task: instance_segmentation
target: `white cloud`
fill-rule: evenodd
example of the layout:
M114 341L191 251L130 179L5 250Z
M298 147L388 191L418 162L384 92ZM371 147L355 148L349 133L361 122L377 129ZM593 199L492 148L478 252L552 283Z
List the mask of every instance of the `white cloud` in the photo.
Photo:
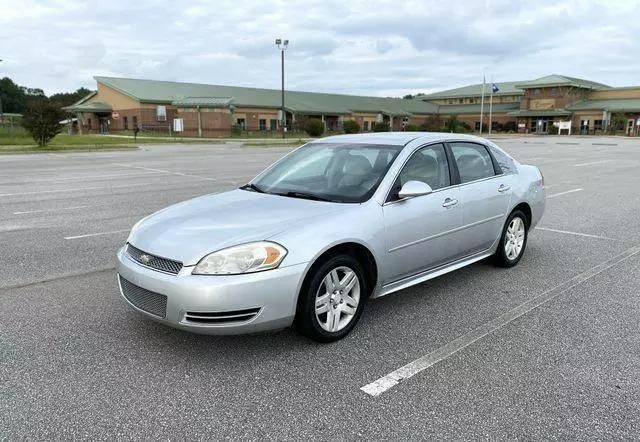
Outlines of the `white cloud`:
M635 39L640 33L640 1L573 1L541 0L534 4L502 0L444 2L435 0L415 1L323 0L299 2L217 1L192 1L185 3L165 0L53 1L0 0L0 70L0 76L9 76L22 85L42 88L49 93L76 89L81 86L94 87L92 75L111 75L275 88L279 87L279 55L273 42L277 36L291 40L286 56L287 87L292 89L388 96L453 87L479 81L484 73L500 81L527 79L552 73L582 77L614 85L637 84L640 65Z

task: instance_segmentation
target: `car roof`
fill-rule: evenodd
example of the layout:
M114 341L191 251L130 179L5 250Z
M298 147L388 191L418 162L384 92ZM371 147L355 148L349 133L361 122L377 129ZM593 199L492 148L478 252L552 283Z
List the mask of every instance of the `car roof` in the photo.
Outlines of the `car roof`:
M452 140L464 140L487 143L486 139L476 136L463 134L440 132L379 132L375 133L353 134L330 136L312 141L316 143L360 143L386 145L405 145L412 141L417 140L427 143L432 142Z

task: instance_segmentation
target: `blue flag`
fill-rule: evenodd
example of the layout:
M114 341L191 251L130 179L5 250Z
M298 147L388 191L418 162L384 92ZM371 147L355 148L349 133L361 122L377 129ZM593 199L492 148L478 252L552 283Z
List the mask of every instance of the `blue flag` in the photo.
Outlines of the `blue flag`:
M499 89L495 83L492 83L492 93L496 93L500 90Z

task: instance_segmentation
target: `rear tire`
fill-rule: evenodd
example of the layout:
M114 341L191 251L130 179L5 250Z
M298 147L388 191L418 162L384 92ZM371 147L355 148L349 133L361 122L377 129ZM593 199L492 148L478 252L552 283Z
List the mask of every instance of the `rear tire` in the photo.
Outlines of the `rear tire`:
M346 254L331 256L310 274L299 295L298 309L294 323L297 330L302 334L315 341L325 343L336 341L346 336L354 327L361 316L368 293L368 289L362 266L354 257Z
M526 247L528 236L528 224L526 215L521 210L515 210L510 214L505 223L497 250L494 256L494 261L496 265L507 268L515 266L520 260L524 254Z

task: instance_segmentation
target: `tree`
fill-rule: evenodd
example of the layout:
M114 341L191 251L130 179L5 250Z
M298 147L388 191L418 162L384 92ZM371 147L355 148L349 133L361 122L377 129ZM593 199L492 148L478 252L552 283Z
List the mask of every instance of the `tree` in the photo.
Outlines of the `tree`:
M343 127L344 131L346 134L350 134L359 133L360 131L360 126L357 121L353 120L347 120L343 122Z
M15 83L8 77L0 78L0 100L2 103L2 108L3 112L12 113L23 113L26 108L26 100L24 90L20 86Z
M373 126L373 132L388 132L390 131L390 127L388 123L378 122Z
M93 92L86 88L82 87L73 92L65 93L66 92L58 93L54 94L49 97L49 100L58 103L62 106L69 106L75 103L88 95Z
M308 135L313 137L317 137L321 136L324 132L324 124L321 120L315 119L308 119L304 124L304 130Z
M64 112L56 105L51 103L46 100L37 100L31 104L24 114L22 120L22 125L32 136L37 143L39 147L45 147L62 129L60 122L65 116Z
M443 123L441 119L438 115L430 115L420 127L421 130L431 132L436 132L441 131L443 127Z
M444 124L444 127L445 131L450 132L458 132L462 126L461 122L455 114L453 114L448 117Z

